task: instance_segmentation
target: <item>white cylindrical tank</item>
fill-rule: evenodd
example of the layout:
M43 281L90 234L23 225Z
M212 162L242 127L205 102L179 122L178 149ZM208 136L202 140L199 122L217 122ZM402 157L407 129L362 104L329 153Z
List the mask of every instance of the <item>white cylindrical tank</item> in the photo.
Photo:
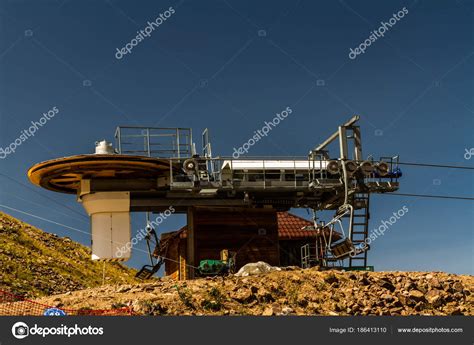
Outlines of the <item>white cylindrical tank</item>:
M107 140L103 140L95 143L95 154L114 154L114 150L112 145L113 144L106 141Z

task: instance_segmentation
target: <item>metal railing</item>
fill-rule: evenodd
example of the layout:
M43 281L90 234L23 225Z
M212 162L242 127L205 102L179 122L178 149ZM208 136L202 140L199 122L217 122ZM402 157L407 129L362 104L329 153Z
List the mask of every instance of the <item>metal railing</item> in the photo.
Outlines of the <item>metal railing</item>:
M283 188L288 188L307 187L310 181L315 177L320 178L326 176L325 170L325 160L318 161L314 159L310 160L306 158L298 159L283 159L279 158L271 159L258 159L254 157L236 159L229 157L218 157L212 158L200 157L196 157L196 167L202 166L207 168L206 180L224 186L247 186L265 189L274 187ZM185 182L195 182L199 180L203 182L199 177L199 171L185 172L181 169L184 159L170 159L170 181L177 186L186 186ZM281 162L282 160L286 163L284 167L280 167L274 162Z
M115 146L119 154L125 154L161 158L190 158L193 154L192 128L171 128L149 127L118 126L115 132Z
M208 182L218 187L246 187L262 189L275 188L290 188L295 189L312 187L319 188L329 188L344 185L340 175L331 175L326 169L328 159L322 157L283 158L266 158L248 157L235 159L231 157L212 157L194 156L196 171L184 171L182 167L185 159L174 158L170 159L170 179L172 187L186 187L198 181L202 184ZM377 176L372 173L363 177L364 182L397 182L398 178L390 174L386 176ZM397 168L397 157L385 158L380 159L388 163L390 172ZM355 188L356 180L351 180L351 189ZM314 181L319 182L314 185Z

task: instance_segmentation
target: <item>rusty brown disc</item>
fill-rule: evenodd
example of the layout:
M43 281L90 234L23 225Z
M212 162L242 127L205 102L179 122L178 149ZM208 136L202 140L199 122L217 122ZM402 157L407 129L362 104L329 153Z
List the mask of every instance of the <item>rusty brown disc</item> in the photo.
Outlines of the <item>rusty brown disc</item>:
M51 160L39 163L31 167L28 171L28 177L33 184L53 191L66 193L75 194L79 188L81 179L86 178L140 179L147 178L152 179L169 174L170 166L170 160L166 159L153 158L140 156L135 156L112 154L108 155L93 154L89 155L79 155Z

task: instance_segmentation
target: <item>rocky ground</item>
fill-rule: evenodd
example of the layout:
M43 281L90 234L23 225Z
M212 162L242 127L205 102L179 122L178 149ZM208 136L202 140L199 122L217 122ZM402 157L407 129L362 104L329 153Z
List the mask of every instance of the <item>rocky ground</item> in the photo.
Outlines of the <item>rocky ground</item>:
M460 276L442 273L402 272L359 272L319 271L315 269L293 269L277 271L255 276L243 277L234 276L199 279L183 282L178 282L165 278L139 284L119 285L111 285L42 298L39 302L60 307L77 309L81 308L104 309L131 306L138 315L335 315L474 315L474 276Z
M303 270L296 267L247 277L228 276L176 282L168 278L155 279L144 283L133 278L135 271L116 263L106 263L104 276L104 264L90 260L90 249L72 241L40 230L0 212L0 290L31 298L40 297L36 300L43 304L68 309L112 309L131 306L135 313L141 315L391 315L474 315L474 277L454 275L436 272L358 272L320 271L316 269Z

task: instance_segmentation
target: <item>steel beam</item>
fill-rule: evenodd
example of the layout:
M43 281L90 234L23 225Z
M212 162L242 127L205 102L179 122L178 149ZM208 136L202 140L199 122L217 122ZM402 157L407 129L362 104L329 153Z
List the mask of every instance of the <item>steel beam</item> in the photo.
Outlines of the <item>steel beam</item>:
M362 145L360 127L355 125L352 129L353 133L354 145L354 159L357 161L361 161L363 160L362 153Z
M314 151L318 151L322 150L332 142L339 136L339 131L337 131L334 133L327 139L313 150ZM342 127L346 127L351 126L355 123L360 119L360 116L356 115L352 117L352 118L342 125Z
M348 159L348 149L347 138L346 127L342 126L341 125L338 129L339 144L340 150L340 157L343 161L344 160Z

